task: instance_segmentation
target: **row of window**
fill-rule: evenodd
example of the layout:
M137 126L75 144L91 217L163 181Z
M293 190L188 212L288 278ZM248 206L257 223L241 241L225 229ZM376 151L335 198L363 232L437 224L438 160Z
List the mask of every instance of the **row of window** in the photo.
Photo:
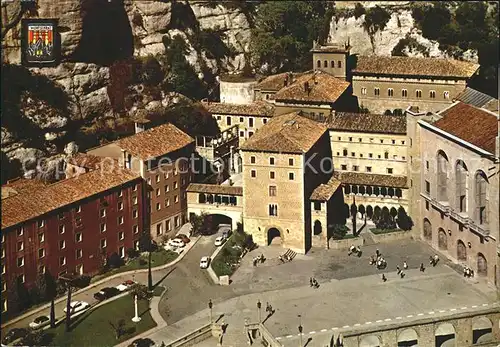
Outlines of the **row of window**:
M170 200L168 197L164 202L164 207L169 207L170 205ZM158 202L157 204L156 202L156 211L157 211L161 210L162 206L162 204ZM176 195L174 197L174 203L179 203L179 197L180 196Z
M344 149L342 153L343 156L346 157L348 156L348 150L346 149ZM384 159L389 159L389 154L390 153L386 152L384 154ZM368 153L368 158L373 158L373 153ZM398 159L397 155L393 155L392 159L395 160L397 160ZM356 153L355 152L351 152L351 157L355 157L356 155ZM362 158L364 157L363 153L359 153L359 157ZM401 160L406 160L406 157L402 155ZM380 159L383 157L380 155L381 154L377 155L378 159ZM337 156L340 156L340 152L337 152Z
M245 136L245 131L240 131L239 134L240 137L244 138ZM254 132L252 131L248 131L248 137L249 139L252 135L253 137Z
M293 172L289 172L288 175L289 180L291 180L291 181L295 179L295 174ZM275 179L275 173L274 171L270 171L269 174L269 178L271 179ZM256 170L251 170L251 176L252 178L256 178Z
M158 183L160 183L161 179L161 175L157 174L155 178L155 182ZM152 185L152 180L150 176L147 180L148 185ZM183 178L181 180L182 183L180 184L185 185L187 179ZM178 171L177 168L174 168L174 175L178 175ZM169 178L169 174L168 172L164 174L165 179L167 179ZM175 181L174 184L175 185L174 189L176 189L177 185L177 181ZM188 175L188 183L190 179L190 178Z
M361 171L360 170L360 166L356 165L353 165L352 167L352 171L357 172ZM341 166L341 170L343 171L347 171L348 170L348 166L346 164L342 164ZM365 168L365 172L370 173L372 172L372 167L370 166L366 166ZM393 174L393 168L386 168L386 173L389 174Z
M330 63L330 68L336 68L334 67L341 68L342 68L342 61L337 61L337 65L335 65L335 61L333 60L331 60ZM322 66L322 62L321 60L317 60L316 66L318 67L316 68L321 68ZM323 62L323 68L328 68L328 62L329 61L325 60Z
M156 226L156 232L157 236L158 236L162 235L164 231L163 224L164 223L158 223ZM181 220L179 216L175 216L174 219L174 224L175 228L176 228L180 227L181 221ZM166 222L166 228L167 232L171 230L172 230L172 226L171 219L167 219Z
M255 124L254 123L254 118L250 117L248 117L248 127L253 128ZM226 116L226 125L228 126L232 126L232 116ZM239 124L244 124L245 122L245 117L239 117ZM268 119L266 118L262 118L261 120L262 124L267 124ZM217 120L222 120L222 118L219 114L219 116L217 116Z
M369 138L369 142L372 143L374 143L375 138ZM391 139L391 143L393 144L397 144L395 139ZM351 142L353 142L353 137L348 137L348 141ZM400 143L401 145L405 145L405 140L401 140ZM342 141L342 137L338 136L337 139L338 141ZM363 140L362 138L358 138L358 142L363 142ZM380 139L380 143L383 144L384 144L384 139Z
M344 190L345 194L364 194L380 196L388 196L392 198L402 198L402 189L398 188L386 187L368 186L360 185L345 185Z
M199 203L205 203L212 204L214 203L219 204L223 204L236 206L237 204L237 198L234 196L221 195L217 194L213 195L214 194L208 194L200 193L199 196L199 200L198 198Z
M393 97L394 95L394 89L392 88L388 88L387 91L387 96L389 97ZM406 89L401 89L401 97L405 98L408 97L408 90ZM430 91L429 92L429 98L434 99L436 98L436 91L432 90ZM415 97L418 98L422 98L422 90L415 90ZM449 91L444 91L443 94L443 99L448 100L450 96ZM376 87L374 89L374 95L376 96L380 96L380 88ZM361 91L361 95L367 95L367 88L362 86Z
M269 165L275 165L276 163L276 159L274 157L270 157L269 160ZM294 166L294 158L288 158L288 165L290 166ZM255 156L251 156L250 159L250 163L252 164L256 164L256 158Z

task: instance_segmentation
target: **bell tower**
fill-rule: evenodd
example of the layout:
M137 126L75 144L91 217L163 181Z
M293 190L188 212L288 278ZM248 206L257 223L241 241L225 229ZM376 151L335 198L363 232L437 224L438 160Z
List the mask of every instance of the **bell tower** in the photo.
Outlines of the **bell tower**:
M350 40L349 40L343 44L332 43L328 43L325 45L321 45L314 41L311 51L313 56L313 70L320 70L328 73L334 76L345 80L347 75L347 64L350 53L351 46L350 45Z

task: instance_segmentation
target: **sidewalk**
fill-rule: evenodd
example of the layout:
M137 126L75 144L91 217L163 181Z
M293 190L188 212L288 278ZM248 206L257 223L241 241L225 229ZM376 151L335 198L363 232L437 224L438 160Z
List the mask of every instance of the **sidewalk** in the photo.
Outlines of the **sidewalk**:
M96 282L92 283L88 286L72 293L72 300L82 300L91 303L96 300L93 298L94 288L103 286L103 285L112 287L116 286L133 277L137 282L147 284L147 278L148 268L119 273L102 279ZM35 315L46 315L42 312L47 310L46 314L48 315L50 307L50 302L39 307L29 311L1 325L2 330L11 327L26 327L29 322L22 322ZM188 252L193 248L200 238L201 237L193 237L182 253L173 261L167 264L152 268L153 282L160 280L166 273L165 270L167 270L181 261ZM66 300L66 296L63 296L55 300L56 314L57 316L57 311L62 311L65 306ZM180 232L183 232L183 228L190 226L189 224L185 224L182 228ZM189 234L187 231L185 234Z

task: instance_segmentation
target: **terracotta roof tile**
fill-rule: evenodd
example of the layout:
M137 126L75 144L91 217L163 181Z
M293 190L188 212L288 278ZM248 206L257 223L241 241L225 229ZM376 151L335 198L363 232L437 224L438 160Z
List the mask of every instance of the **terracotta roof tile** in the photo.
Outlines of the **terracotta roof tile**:
M251 104L235 104L229 103L207 102L203 102L202 104L207 110L209 112L213 114L230 115L245 115L259 117L270 117L274 114L275 106L272 104L262 101L258 101Z
M208 184L190 183L186 190L188 192L210 193L211 194L226 194L230 195L243 196L243 187L234 186L218 185Z
M117 145L131 154L145 160L152 158L161 156L178 150L194 142L194 139L182 131L173 124L167 123L122 139L115 141Z
M405 57L393 56L389 57L377 56L359 56L353 73L366 74L400 75L413 76L425 76L446 77L469 78L478 70L479 64L463 61L449 59L431 58Z
M101 157L86 153L77 153L72 156L72 157L68 159L68 163L83 168L94 169L99 168L103 160L103 158Z
M335 172L334 177L341 181L343 185L344 184L351 184L368 185L384 187L401 188L407 188L407 176L397 176L377 174L371 174L352 172Z
M117 161L114 161L112 166L108 159L107 164L102 166L104 170L93 170L59 182L41 187L40 185L30 185L18 190L18 194L2 200L1 217L1 228L4 229L41 216L58 209L122 185L140 178L139 174L119 167Z
M302 76L305 73L299 72L301 73L293 72L286 72L268 76L260 80L259 81L254 88L254 90L262 90L277 91L281 89L285 86L284 82L286 77L291 75L292 79L296 79Z
M317 187L312 193L310 198L311 200L328 201L332 196L341 184L341 183L337 178L333 177L331 177L329 181L325 184L322 184Z
M406 134L406 116L371 114L337 112L327 124L328 128L332 130L370 133L399 134L403 135Z
M1 191L2 199L16 195L26 191L41 189L45 188L47 185L44 181L36 179L28 179L21 178L10 181L1 187Z
M444 131L493 154L495 153L495 142L498 135L498 117L487 111L458 101L457 104L439 113L443 117L432 124L434 126Z
M350 85L350 83L344 80L335 77L323 71L316 71L305 74L298 78L290 85L279 90L274 96L275 100L293 100L311 102L316 102L333 103L343 94Z
M327 128L322 124L307 118L301 115L300 111L273 117L267 124L262 127L240 147L242 150L271 152L298 153L306 153L321 137L326 132Z

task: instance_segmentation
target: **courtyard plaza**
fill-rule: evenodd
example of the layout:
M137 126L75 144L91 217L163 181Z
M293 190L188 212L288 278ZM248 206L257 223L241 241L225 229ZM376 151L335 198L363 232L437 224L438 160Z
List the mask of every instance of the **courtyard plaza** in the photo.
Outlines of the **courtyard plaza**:
M436 267L429 266L429 256L436 254L430 247L419 241L406 240L362 247L362 257L348 256L346 250L330 250L314 248L306 255L298 255L290 262L283 264L277 258L287 250L276 246L260 247L243 258L241 266L232 277L231 286L218 286L211 283L207 274L201 270L178 267L165 278L162 285L168 289L160 304L160 313L169 325L146 336L155 341L172 341L209 322L208 301L213 300L213 319L228 325L223 345L236 347L247 345L244 327L245 321L256 322L258 318L257 301L262 303L262 319L266 318L265 306L268 301L276 312L266 320L265 325L285 346L298 338L299 314L304 328L304 339L313 338L310 346L323 345L329 342L332 334L367 325L377 325L417 319L494 305L497 299L495 290L479 278L464 279L443 256ZM375 254L376 249L380 250L388 264L384 271L368 264L370 255ZM410 265L403 280L396 272L396 265L402 266L404 260ZM265 255L266 261L254 267L251 260L261 254ZM309 286L309 277L315 277L321 285L317 290ZM214 339L197 345L210 347ZM418 270L420 263L425 263L425 273ZM382 272L387 276L387 283L381 280Z

